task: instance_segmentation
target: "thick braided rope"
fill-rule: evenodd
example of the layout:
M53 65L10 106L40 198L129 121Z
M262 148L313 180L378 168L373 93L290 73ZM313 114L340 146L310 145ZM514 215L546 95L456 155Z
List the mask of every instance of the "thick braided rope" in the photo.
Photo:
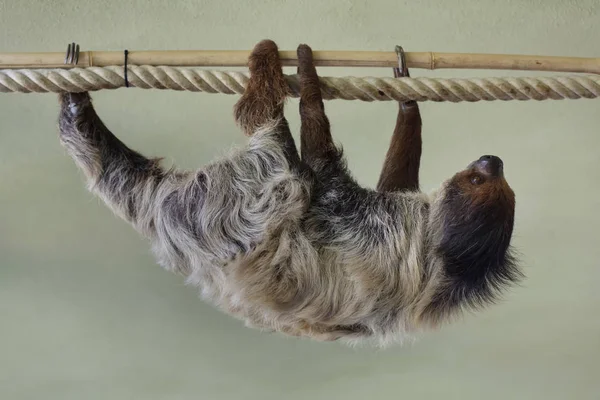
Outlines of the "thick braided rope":
M530 100L595 98L600 96L600 75L575 75L573 76L538 77L477 78L469 79L415 78L357 77L320 77L324 99L336 99L370 101L405 101L410 100L443 102L467 102L499 100ZM77 92L119 88L125 86L123 66L97 67L66 69L12 70L0 70L0 92ZM242 94L249 78L247 73L203 70L199 68L180 67L128 66L128 78L130 86L146 89L162 89L231 94ZM297 75L288 75L287 78L293 97L299 97L299 83Z

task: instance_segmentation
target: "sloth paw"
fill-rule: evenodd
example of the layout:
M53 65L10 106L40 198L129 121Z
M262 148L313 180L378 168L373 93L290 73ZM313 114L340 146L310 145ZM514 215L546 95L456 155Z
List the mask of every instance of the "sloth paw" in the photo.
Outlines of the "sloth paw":
M71 115L75 115L79 114L84 107L91 104L91 98L88 92L75 93L63 92L59 94L59 99L62 109L66 111Z

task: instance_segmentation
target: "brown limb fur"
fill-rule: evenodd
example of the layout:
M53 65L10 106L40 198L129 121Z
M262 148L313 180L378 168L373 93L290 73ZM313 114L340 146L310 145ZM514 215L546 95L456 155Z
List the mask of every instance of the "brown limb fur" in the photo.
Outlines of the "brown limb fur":
M313 61L312 49L306 45L300 45L297 50L298 60L298 72L300 83L300 105L301 127L301 157L309 166L314 167L315 162L319 159L329 159L331 153L336 151L330 129L330 123L325 113L318 76Z
M264 40L255 46L249 58L249 69L252 77L249 81L244 93L236 104L234 110L234 116L246 135L251 136L259 128L267 125L271 122L276 123L283 118L285 101L289 93L288 86L283 74L281 61L279 57L277 45L272 40Z
M412 101L405 103L400 103L395 127L377 186L377 190L381 192L390 192L403 190L412 191L419 191L419 175L420 161L422 149L422 138L421 134L422 126L422 122L419 107L417 102Z

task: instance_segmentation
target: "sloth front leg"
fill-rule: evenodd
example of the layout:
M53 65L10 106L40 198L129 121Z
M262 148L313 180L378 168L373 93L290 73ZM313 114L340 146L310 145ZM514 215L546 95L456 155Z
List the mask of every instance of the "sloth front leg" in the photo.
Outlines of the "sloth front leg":
M298 62L298 73L300 81L300 105L301 127L301 153L302 159L315 170L321 170L325 165L338 158L338 150L335 145L332 137L329 119L326 115L319 82L319 78L314 65L312 49L307 45L303 44L297 48Z
M117 214L134 225L138 229L147 234L153 230L153 209L156 203L156 192L161 185L169 181L175 182L182 177L182 173L167 172L159 164L160 160L147 158L141 154L129 148L110 131L95 112L90 95L86 93L60 93L59 98L60 104L59 127L61 143L79 167L84 173L90 189L101 197L106 204Z
M411 101L406 103L400 103L395 127L377 186L378 191L382 192L403 191L419 191L419 175L420 161L422 149L422 138L421 134L422 122L419 107L416 101Z
M288 87L283 74L277 46L272 40L263 40L255 46L249 58L250 78L244 93L234 107L235 119L246 135L253 136L258 130L280 124L284 116L284 103L288 93Z
M268 138L275 138L277 145L281 145L290 164L295 167L299 165L300 158L287 121L284 115L285 100L289 93L288 85L285 79L277 45L272 40L263 40L255 46L249 58L250 79L244 93L234 107L234 115L237 122L247 136L252 136L259 132ZM261 137L257 142L259 146L270 145L269 140L263 141Z

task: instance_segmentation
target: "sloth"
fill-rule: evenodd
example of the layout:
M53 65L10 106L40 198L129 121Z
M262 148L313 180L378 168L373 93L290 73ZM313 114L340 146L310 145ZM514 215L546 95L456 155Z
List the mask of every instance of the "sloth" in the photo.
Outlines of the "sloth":
M372 343L382 347L405 339L422 330L434 329L467 311L476 311L496 302L506 290L523 278L511 246L516 197L504 177L502 159L485 154L427 194L420 191L418 177L421 149L421 117L415 102L402 105L376 190L360 186L349 171L342 148L334 143L310 46L300 45L297 49L300 86L300 150L296 145L284 114L285 101L290 95L276 43L265 39L255 46L248 60L250 77L245 91L233 108L236 122L248 139L248 144L194 171L163 167L159 158L148 158L124 145L104 124L93 108L89 93L60 93L59 140L86 178L89 190L151 243L157 263L169 271L182 275L186 283L197 288L202 299L254 329L323 341L338 340L347 344Z

